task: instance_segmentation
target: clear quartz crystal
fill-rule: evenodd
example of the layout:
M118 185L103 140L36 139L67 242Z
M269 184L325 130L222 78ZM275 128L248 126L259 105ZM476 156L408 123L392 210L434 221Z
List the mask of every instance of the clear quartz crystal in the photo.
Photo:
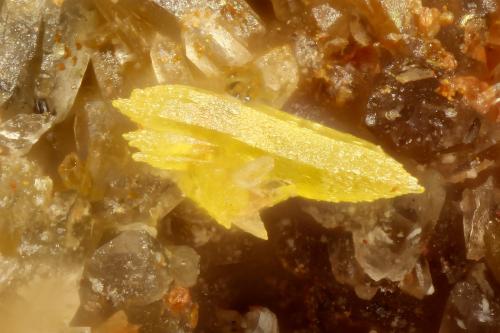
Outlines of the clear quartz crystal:
M154 72L157 80L159 84L172 83L177 83L188 84L194 81L193 79L191 71L183 53L183 51L177 43L171 39L159 34L156 34L153 40L150 52L150 56Z
M10 119L0 124L0 148L6 148L13 155L25 155L40 138L44 134L52 127L53 121L53 117L48 114L17 114Z
M258 16L244 0L151 0L155 3L168 11L180 20L184 20L186 14L198 11L208 10L209 15L214 14L221 17L222 21L221 23L229 28L237 39L245 40L255 35L263 33L265 29L263 24Z
M255 60L255 65L258 69L261 76L265 93L263 95L263 100L272 105L278 107L282 107L283 105L295 91L297 88L299 80L299 71L297 62L291 48L288 45L273 49Z
M196 52L208 56L214 62L219 62L227 66L234 67L242 66L251 61L252 56L244 44L237 39L231 32L220 23L220 17L208 11L198 12L198 11L184 17L184 30L187 30L192 39L185 37L185 41L190 43ZM188 58L203 71L203 66L200 66L191 55L191 53L187 53Z
M378 288L371 285L371 280L365 273L357 261L354 254L354 247L351 233L344 233L329 244L329 257L333 274L337 282L351 286L355 291L359 298L369 300L373 298L377 292Z
M492 218L490 215L491 208L493 204L493 192L494 186L493 179L491 176L485 183L476 188L464 190L462 195L461 208L464 213L463 220L465 244L467 251L467 258L470 260L479 260L484 257L486 249L484 238L487 227Z
M28 63L34 56L40 27L43 10L44 0L5 0L2 5L0 15L0 106L6 102L13 94L15 90L20 84L26 73L23 73L27 67Z
M426 242L439 218L445 198L445 193L440 175L432 170L421 174L421 181L426 187L426 192L422 194L405 196L390 200L380 200L372 203L323 205L311 204L306 205L304 209L320 223L328 228L343 227L352 232L355 258L365 273L375 281L386 279L393 281L402 281L406 275L413 270L421 254L422 245ZM410 211L413 218L405 217Z
M105 97L113 97L120 94L123 84L123 70L117 53L113 50L99 51L94 51L91 57L94 71L98 84L102 92Z
M117 306L147 305L160 299L168 289L171 279L167 272L165 259L158 247L156 240L144 231L125 231L96 250L86 266L83 277L92 293L97 295ZM86 311L86 303L90 299L82 299L82 307Z
M378 212L375 219L373 215L368 217L367 221L363 222L362 227L357 230L353 230L356 258L367 274L376 281L386 278L395 281L401 281L408 272L413 269L420 255L422 245L426 242L440 215L445 199L446 193L442 185L441 176L436 172L430 171L424 175L422 181L427 191L419 195L409 195L394 199L394 204ZM416 218L410 219L402 214L412 210Z
M200 256L196 252L195 250L187 246L174 246L167 249L167 259L169 263L169 270L175 282L182 287L188 288L192 287L196 284L199 273Z
M468 332L472 333L489 332L496 332L500 331L500 304L498 300L498 296L487 279L485 274L486 272L484 264L476 264L469 273L468 277L463 281L456 283L450 294L442 319L439 333L449 333Z
M426 296L433 294L435 290L433 284L428 261L425 258L421 257L411 272L406 275L399 285L400 289L406 293L411 295L418 299L422 299Z
M37 98L46 100L49 110L56 115L56 122L60 122L65 119L72 107L86 71L90 58L91 51L84 43L89 32L95 29L97 23L95 15L76 1L65 1L61 6L49 1L46 7L43 18L44 26L44 32L42 44L42 61L39 74L36 80L36 86L35 93Z
M262 34L265 30L264 26L257 15L244 0L230 0L226 1L218 0L203 1L189 0L182 1L160 0L154 0L154 2L175 16L178 20L182 27L182 36L186 51L187 58L204 74L209 77L214 77L220 74L222 67L237 67L247 64L253 58L247 47L250 38Z
M16 250L20 237L24 231L29 230L30 226L37 222L42 222L46 221L44 214L51 201L53 184L51 178L45 176L39 166L34 162L21 157L10 156L8 157L0 157L0 249L3 249L3 253L11 253Z

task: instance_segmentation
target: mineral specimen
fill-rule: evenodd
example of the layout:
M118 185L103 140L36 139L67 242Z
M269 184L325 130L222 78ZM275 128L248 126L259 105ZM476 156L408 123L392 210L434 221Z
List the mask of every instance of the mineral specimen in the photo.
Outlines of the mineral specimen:
M500 4L493 0L0 0L0 331L11 333L106 333L207 332L270 333L285 332L499 332L500 312Z
M247 106L232 98L213 94L185 86L159 86L134 92L129 100L116 100L113 105L133 120L141 124L145 129L125 135L132 146L139 148L140 152L134 154L134 158L162 169L178 171L172 176L183 192L197 203L221 224L228 227L233 224L261 238L267 238L265 229L258 215L258 211L293 196L301 196L312 199L330 201L366 201L403 194L423 191L416 179L408 175L400 164L386 156L379 147L351 136L261 105L253 107ZM213 191L224 188L225 197L212 195ZM208 167L212 172L202 171ZM225 196L232 197L227 201Z

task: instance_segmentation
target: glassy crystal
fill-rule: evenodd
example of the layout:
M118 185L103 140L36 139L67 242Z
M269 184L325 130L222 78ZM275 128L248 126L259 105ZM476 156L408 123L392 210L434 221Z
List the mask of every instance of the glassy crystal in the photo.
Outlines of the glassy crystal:
M85 44L89 34L97 25L95 14L87 9L77 1L69 0L59 6L51 2L47 4L44 14L44 32L42 45L43 51L40 73L37 79L36 94L37 98L46 100L50 111L56 114L56 123L64 120L71 109L75 100L87 68L90 58L91 51Z
M337 24L341 24L346 22L340 22L343 15L340 11L336 9L327 3L324 3L319 5L312 8L311 11L314 18L319 28L323 31L328 31L334 29Z
M205 75L210 76L217 72L213 67L217 67L217 62L224 66L235 67L243 66L252 60L252 56L244 44L234 37L224 26L219 23L219 17L207 11L202 13L197 11L185 17L186 22L183 34L184 42L186 46L186 54L189 60L193 62Z
M243 326L244 328L243 333L279 333L278 323L276 315L271 311L264 307L252 307L250 311L245 314Z
M34 57L42 17L44 0L5 0L2 5L0 15L0 105L4 104L13 94L15 90L21 83L21 81L26 74L24 72L29 62Z
M265 92L261 98L263 101L280 108L284 104L297 88L299 80L299 72L297 63L290 47L288 46L284 46L279 48L274 49L255 60L255 65L258 69L261 75Z
M420 258L415 265L412 271L405 276L399 285L401 290L419 299L423 299L425 296L432 295L435 290L433 284L428 261L424 258Z
M458 282L454 287L449 296L441 324L439 333L469 332L473 333L488 332L495 332L500 330L500 304L495 293L490 284L485 277L485 269L484 265L480 264L474 267L465 281Z
M323 55L319 47L316 42L309 36L303 32L298 32L295 39L295 43L294 50L297 61L302 68L309 69L318 69L321 65L323 59Z
M18 156L27 154L35 143L52 127L54 119L52 115L48 114L19 114L14 116L10 119L4 122L0 123L0 146L8 150L11 155L18 155Z
M4 254L16 251L20 241L21 236L25 230L29 230L30 226L37 222L45 222L44 213L51 201L53 183L50 177L46 176L35 162L19 157L9 156L11 157L0 157L0 248Z
M123 70L118 56L114 50L106 50L104 51L95 51L91 56L93 68L100 88L105 97L109 97L118 96L121 92L123 84Z
M493 191L494 187L493 178L490 177L486 182L477 188L464 190L462 196L461 207L464 214L463 221L465 242L467 251L467 258L471 260L479 260L483 258L485 254L485 244L484 239L488 224L489 224L492 218L490 214L492 210L493 200Z
M171 279L167 272L165 259L156 242L146 231L126 231L97 249L86 265L83 277L84 284L83 288L90 288L92 292L111 304L115 307L137 305L146 305L158 300L167 292ZM86 302L91 299L82 299L83 311L86 311Z
M497 218L492 220L488 225L484 238L486 250L485 258L489 268L495 277L497 282L500 282L500 224L498 216L498 208L496 214ZM496 203L500 202L500 196L497 188L496 197Z
M151 49L150 54L152 65L156 76L157 82L161 84L168 83L177 83L188 84L193 81L193 77L182 50L176 42L164 36L157 34L154 38Z
M337 282L351 286L355 290L356 294L359 298L369 300L373 298L377 292L378 288L372 285L372 281L365 273L357 261L354 254L354 247L351 233L344 232L343 234L331 242L329 248L329 257L333 274Z
M403 196L392 200L379 200L373 203L322 205L316 205L308 204L304 209L319 222L327 228L343 227L352 232L355 258L365 273L376 282L384 278L393 281L400 281L414 268L421 253L422 246L428 239L440 215L445 199L445 193L440 175L433 171L427 171L420 175L420 179L426 187L426 192L423 194Z
M75 163L73 169L69 163L64 172L69 183L76 184L67 184L86 193L91 183L89 196L93 200L100 202L96 204L94 213L101 219L110 223L119 220L120 224L139 223L154 225L180 202L181 194L171 181L162 177L154 175L149 171L143 170L131 161L126 143L120 135L130 129L130 125L124 117L101 101L97 100L86 103L84 110L77 112L77 122L76 129L79 154L85 157L82 162L75 158L70 158L69 162Z
M201 17L202 21L214 14L221 18L221 24L227 27L235 38L245 40L257 34L263 33L265 29L258 16L244 0L230 0L226 1L212 0L182 0L178 1L174 0L151 0L168 11L180 20L186 23L186 16L197 11L207 13L208 17Z
M109 23L108 29L112 30L112 32L116 32L119 38L123 40L132 51L142 55L147 54L151 48L152 40L154 35L153 28L150 23L140 16L141 3L134 1L120 0L122 1L106 0L95 0L94 3L99 11Z
M427 241L439 218L446 196L441 176L436 171L428 171L421 176L421 181L426 187L426 191L422 194L405 196L394 199L393 205L383 204L384 209L380 210L374 215L370 214L365 221L359 220L361 228L353 231L356 259L367 274L376 281L385 278L395 281L401 281L407 273L413 269L421 253L422 245Z
M176 283L182 287L188 288L192 287L196 284L199 273L199 267L200 257L195 250L187 246L176 246L167 248L167 258L169 267L169 271Z

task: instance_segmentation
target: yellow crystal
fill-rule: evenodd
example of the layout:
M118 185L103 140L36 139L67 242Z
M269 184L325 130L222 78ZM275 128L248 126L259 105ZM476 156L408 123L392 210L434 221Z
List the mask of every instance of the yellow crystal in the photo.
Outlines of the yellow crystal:
M267 234L259 215L260 209L272 206L288 198L298 196L315 200L334 202L348 201L352 202L367 201L423 191L417 180L405 171L402 165L384 153L380 147L350 135L263 105L247 105L234 98L191 87L178 85L164 85L134 91L129 99L120 99L113 102L114 106L142 127L138 130L124 135L131 146L138 149L133 158L158 168L171 171L172 177L186 196L192 199L219 223L227 227L234 225L258 237L266 239Z

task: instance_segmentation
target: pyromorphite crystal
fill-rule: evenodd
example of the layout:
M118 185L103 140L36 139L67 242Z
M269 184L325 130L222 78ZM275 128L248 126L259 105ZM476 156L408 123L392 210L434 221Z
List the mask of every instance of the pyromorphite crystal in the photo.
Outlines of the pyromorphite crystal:
M134 91L129 99L115 100L113 106L142 126L140 130L125 135L131 146L138 148L133 158L158 168L172 171L172 176L183 192L205 210L222 225L229 227L233 224L260 238L268 238L264 226L258 213L262 208L271 206L290 197L299 196L310 199L333 202L347 201L352 202L367 201L423 191L417 180L405 171L399 163L384 153L381 148L348 134L340 132L263 105L246 105L234 98L190 87L177 85L165 85Z

